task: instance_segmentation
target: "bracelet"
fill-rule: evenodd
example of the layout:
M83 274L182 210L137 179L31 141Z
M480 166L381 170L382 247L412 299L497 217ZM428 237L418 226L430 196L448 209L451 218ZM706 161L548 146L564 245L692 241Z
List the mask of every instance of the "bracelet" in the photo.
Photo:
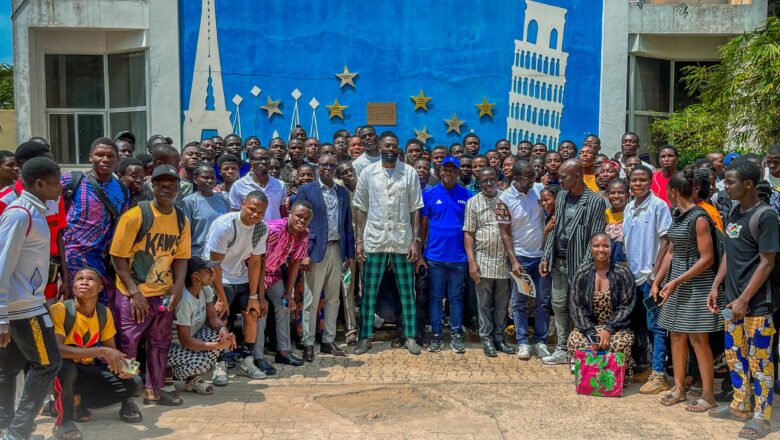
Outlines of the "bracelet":
M259 295L257 294L253 294L255 295L249 295L248 298L250 300L259 300Z

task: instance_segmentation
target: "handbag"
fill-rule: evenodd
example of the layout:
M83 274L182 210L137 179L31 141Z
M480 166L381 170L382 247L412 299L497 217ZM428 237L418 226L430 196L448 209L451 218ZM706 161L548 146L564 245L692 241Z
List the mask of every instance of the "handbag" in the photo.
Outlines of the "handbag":
M621 397L623 388L626 368L625 354L620 353L586 350L576 350L574 370L575 378L575 386L577 394L604 397Z

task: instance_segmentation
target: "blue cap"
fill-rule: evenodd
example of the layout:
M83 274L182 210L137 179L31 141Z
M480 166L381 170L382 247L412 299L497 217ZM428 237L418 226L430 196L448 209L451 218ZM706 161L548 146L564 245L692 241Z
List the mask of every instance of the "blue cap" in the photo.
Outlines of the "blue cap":
M724 156L723 163L726 166L730 166L733 160L738 159L741 155L735 152L731 152Z
M460 164L459 159L453 156L447 156L442 160L441 167L442 167L447 164L453 164L456 168L460 169Z

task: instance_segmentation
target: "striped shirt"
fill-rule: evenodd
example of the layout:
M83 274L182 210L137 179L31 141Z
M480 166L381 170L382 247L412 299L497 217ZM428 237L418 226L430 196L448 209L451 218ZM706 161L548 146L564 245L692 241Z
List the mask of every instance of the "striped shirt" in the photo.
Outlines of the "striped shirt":
M301 260L307 257L308 253L308 230L296 235L292 235L287 232L288 218L273 220L268 222L268 235L266 246L264 287L267 289L277 282L281 280L281 268L283 264L287 262L288 258L294 260Z

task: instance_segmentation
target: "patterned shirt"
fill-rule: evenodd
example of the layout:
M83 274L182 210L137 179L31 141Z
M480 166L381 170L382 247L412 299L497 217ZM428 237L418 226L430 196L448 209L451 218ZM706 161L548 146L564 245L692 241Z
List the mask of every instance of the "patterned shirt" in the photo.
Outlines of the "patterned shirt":
M75 271L85 267L90 267L99 271L104 278L108 276L102 256L113 236L114 229L119 220L113 218L93 186L88 175L84 174L67 207L67 222L68 226L65 230L63 238L66 256L67 267L71 274L75 275ZM119 180L113 176L108 182L98 182L103 192L120 215L127 207L128 200L126 200ZM72 182L72 173L67 173L61 177L61 185L64 192Z
M308 256L308 230L296 235L292 235L287 232L288 218L273 220L268 222L268 236L266 246L264 287L267 289L277 282L281 280L281 267L289 258L293 260L301 260Z
M480 276L484 278L499 279L509 279L509 274L505 250L495 212L497 207L498 197L489 198L481 192L467 201L463 230L475 234L475 245L476 261L480 269Z
M337 194L337 187L335 181L330 188L318 179L327 211L328 231L328 241L338 240L340 239L339 232L338 218L339 214L339 202Z

